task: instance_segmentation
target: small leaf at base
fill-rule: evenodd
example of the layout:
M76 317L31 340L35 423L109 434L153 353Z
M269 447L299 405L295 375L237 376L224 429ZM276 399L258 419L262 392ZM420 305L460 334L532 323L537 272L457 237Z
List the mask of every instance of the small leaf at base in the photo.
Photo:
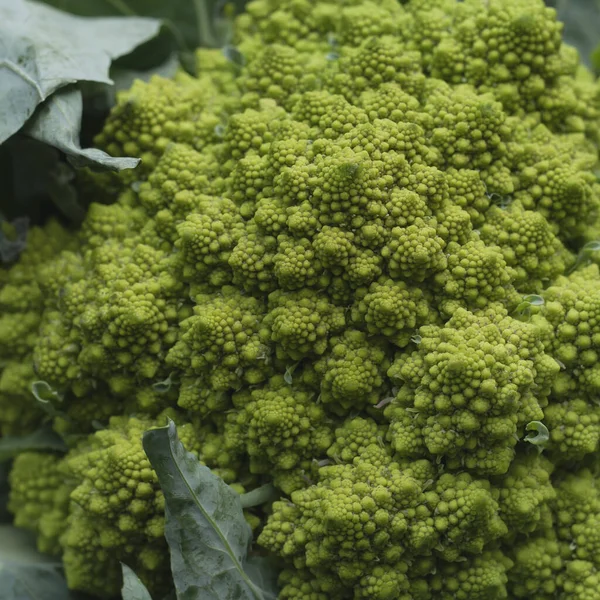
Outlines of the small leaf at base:
M122 600L152 600L149 592L139 578L132 569L121 562L123 579L122 594Z

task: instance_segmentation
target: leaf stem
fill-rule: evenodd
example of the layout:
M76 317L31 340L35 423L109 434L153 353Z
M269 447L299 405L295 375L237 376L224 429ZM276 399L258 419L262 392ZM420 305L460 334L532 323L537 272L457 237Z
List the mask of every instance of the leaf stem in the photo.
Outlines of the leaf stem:
M217 48L221 45L214 34L211 25L211 19L209 13L208 14L207 0L194 0L194 4L196 15L196 21L199 34L199 39L200 45L206 45L213 48Z
M270 502L271 501L278 497L278 493L275 487L269 483L243 494L240 496L242 507L244 509L253 507Z

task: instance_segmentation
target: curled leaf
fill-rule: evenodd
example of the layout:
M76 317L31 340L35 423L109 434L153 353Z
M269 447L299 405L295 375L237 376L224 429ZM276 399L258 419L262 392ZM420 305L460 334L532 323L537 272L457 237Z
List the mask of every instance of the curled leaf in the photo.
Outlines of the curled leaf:
M548 443L550 437L548 428L540 421L531 421L526 425L526 429L529 433L524 438L523 440L536 446L540 452L542 451L544 446Z

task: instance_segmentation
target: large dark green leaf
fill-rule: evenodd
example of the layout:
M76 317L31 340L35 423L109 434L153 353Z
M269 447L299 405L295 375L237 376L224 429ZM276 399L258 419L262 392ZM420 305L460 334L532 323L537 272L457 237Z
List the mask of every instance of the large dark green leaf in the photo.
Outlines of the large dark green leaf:
M548 0L547 4L557 9L558 17L564 24L564 37L566 42L576 47L579 51L582 59L587 65L591 65L591 55L600 42L600 0Z
M25 247L27 230L29 222L41 222L53 205L69 220L76 223L81 222L86 212L79 204L74 183L75 173L57 149L42 142L18 133L0 146L0 169L4 167L4 182L8 185L4 195L0 195L0 213L4 214L7 220L12 222L16 230L16 235L13 240L8 240L0 232L0 260L7 262L13 261Z
M200 46L219 47L225 43L229 34L229 23L223 11L226 4L235 5L239 11L245 5L245 0L240 0L230 3L220 0L90 0L83 2L79 0L43 0L47 3L75 14L86 16L148 16L161 19L173 36L180 51L191 51Z
M166 509L165 533L170 549L173 576L178 600L272 600L276 599L275 574L258 561L247 560L252 537L251 529L244 518L240 496L221 479L184 449L177 436L175 424L171 421L168 426L147 432L143 439L144 448L157 474L165 497Z
M122 590L122 600L152 600L151 596L146 588L139 578L131 568L124 564L122 564L123 583Z
M127 54L137 46L155 36L159 32L160 24L156 19L144 18L117 19L113 18L83 18L59 11L43 4L26 0L0 0L0 88L3 93L0 105L0 144L21 128L33 114L37 106L62 87L80 81L93 81L110 84L109 71L112 60Z
M41 554L35 549L35 537L28 533L8 525L0 525L0 597L4 600L70 600L70 595L65 580L61 572L61 565L54 559Z
M5 436L0 438L0 462L5 461L17 455L22 452L31 451L40 451L63 452L67 452L67 447L61 437L52 430L50 426L46 426L30 434L22 436Z

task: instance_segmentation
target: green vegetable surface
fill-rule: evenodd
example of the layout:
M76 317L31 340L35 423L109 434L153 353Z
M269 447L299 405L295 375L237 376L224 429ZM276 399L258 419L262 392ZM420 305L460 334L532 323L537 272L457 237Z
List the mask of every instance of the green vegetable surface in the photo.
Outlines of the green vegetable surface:
M599 600L600 586L600 184L596 175L600 140L600 85L562 38L562 25L541 0L373 0L367 1L253 0L236 20L231 46L196 51L196 75L181 70L171 79L155 76L122 92L94 144L109 155L141 157L140 166L117 173L79 172L77 186L90 208L76 232L55 220L28 230L25 244L15 225L1 224L11 259L0 272L0 455L12 459L8 505L16 526L36 533L39 551L61 557L68 587L93 596L193 600Z

